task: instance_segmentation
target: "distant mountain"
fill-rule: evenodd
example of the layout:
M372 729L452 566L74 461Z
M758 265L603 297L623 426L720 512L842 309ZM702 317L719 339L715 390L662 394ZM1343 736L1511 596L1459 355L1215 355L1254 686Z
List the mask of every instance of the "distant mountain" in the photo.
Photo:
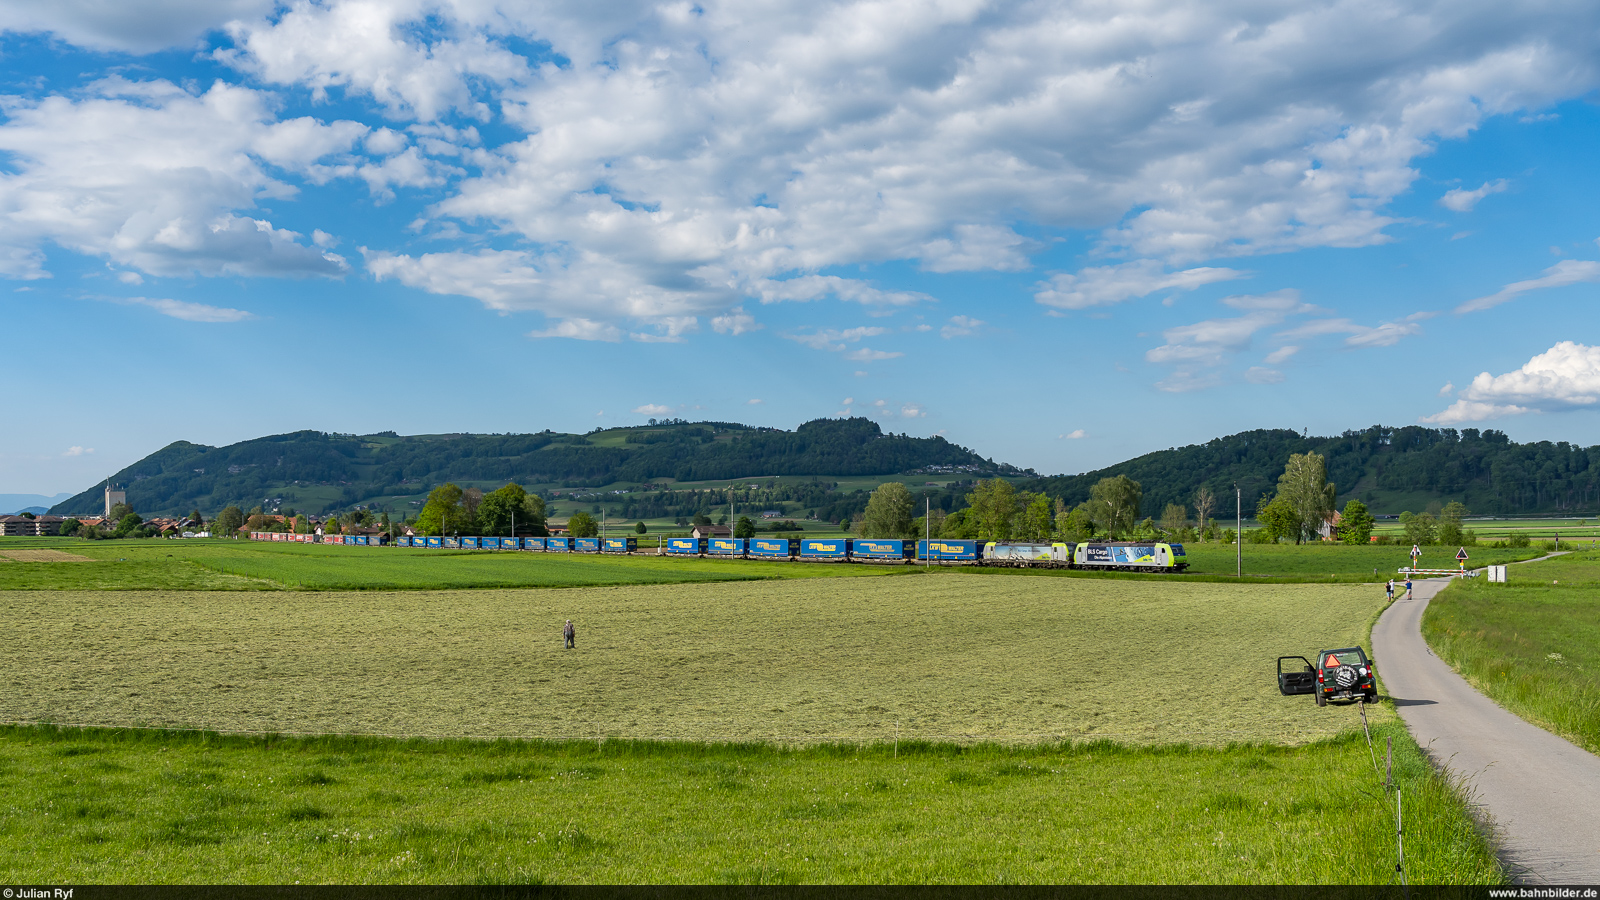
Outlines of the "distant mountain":
M33 512L37 514L44 514L49 507L73 495L64 492L53 496L33 494L0 494L0 515L12 515L24 512Z
M1075 504L1088 498L1091 486L1102 478L1124 474L1143 484L1143 514L1159 517L1167 503L1185 503L1192 516L1195 491L1203 484L1217 496L1216 519L1232 518L1235 510L1235 483L1240 487L1244 515L1249 518L1262 494L1273 490L1290 454L1314 451L1326 457L1329 477L1339 490L1338 505L1357 497L1378 513L1395 514L1405 510L1422 511L1432 502L1461 501L1476 514L1579 514L1600 512L1600 446L1586 448L1564 442L1514 443L1502 431L1376 426L1331 437L1307 436L1288 430L1252 430L1194 445L1154 452L1113 466L1079 475L1043 478L1029 486Z
M575 435L547 431L535 434L398 436L392 432L360 436L304 431L255 439L220 448L178 441L113 475L112 482L126 488L128 502L143 515L180 514L197 507L208 516L233 503L247 510L276 500L311 514L380 499L414 498L447 481L493 487L515 480L523 485L565 488L778 475L861 477L925 470L1021 475L1024 471L997 464L940 437L918 438L883 433L877 423L864 418L814 420L789 431L730 423L678 421ZM84 514L103 509L103 484L98 484L52 508L55 514Z

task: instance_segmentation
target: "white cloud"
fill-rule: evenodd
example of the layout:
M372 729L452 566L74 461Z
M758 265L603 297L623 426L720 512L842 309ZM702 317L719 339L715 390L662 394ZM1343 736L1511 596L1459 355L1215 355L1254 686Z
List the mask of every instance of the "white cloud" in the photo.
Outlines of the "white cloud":
M80 446L70 446L62 455L66 457L75 457L82 456L86 454L92 454L96 451L92 448L87 448Z
M434 121L452 111L473 119L499 110L523 136L481 153L481 163L426 214L431 225L481 223L526 240L534 257L557 251L566 260L527 303L546 314L608 320L722 313L746 299L815 299L814 286L775 287L839 266L907 260L931 271L1025 268L1031 227L1101 229L1103 251L1133 256L1164 277L1187 260L1385 241L1388 202L1413 186L1416 158L1494 115L1535 111L1598 84L1594 5L1561 1L1537 8L1487 4L1443 12L1421 5L1215 3L1083 4L872 3L573 6L488 4L474 0L297 0L265 19L242 14L220 59L266 82L371 97L393 118ZM1101 285L1091 271L1044 285L1040 302L1074 308L1112 303L1160 287ZM896 305L920 298L870 287L832 291L840 299ZM524 60L511 51L526 41L543 44L554 62ZM559 309L572 295L604 298L581 311ZM600 279L631 285L622 293L597 289Z
M723 315L716 316L711 319L713 329L716 333L733 335L735 336L763 328L752 316L746 313L742 307L738 307Z
M979 328L986 323L982 320L962 315L950 317L949 323L941 328L940 333L943 338L948 339L975 334Z
M132 285L138 285L143 284L144 280L142 276L135 272L122 272L118 274L118 280L122 283Z
M901 406L899 415L903 418L919 418L926 417L927 413L925 409L921 405L914 403L906 403Z
M1508 182L1503 179L1492 182L1487 182L1475 190L1469 191L1458 188L1449 191L1440 198L1440 204L1453 211L1463 213L1472 211L1478 202L1488 195L1505 191L1508 187Z
M1074 440L1086 438L1086 431L1080 428L1064 434L1058 435L1058 439Z
M45 32L77 46L100 50L147 52L194 43L207 32L221 27L231 20L258 16L272 10L275 0L143 0L137 3L109 2L102 0L0 0L0 28L11 33Z
M1249 273L1227 268L1203 267L1168 273L1159 261L1146 259L1113 266L1085 268L1074 274L1064 273L1053 276L1049 282L1039 284L1035 297L1036 302L1059 309L1078 309L1112 305L1165 289L1192 290L1207 284L1247 277Z
M673 407L656 404L645 404L633 409L632 413L654 417L663 416L675 411Z
M1455 388L1452 382L1447 381L1445 385L1438 392L1437 396L1442 397L1448 396L1454 392Z
M889 329L877 326L863 326L846 329L825 329L807 334L786 334L782 336L815 349L839 352L846 349L845 342L858 342L868 337L879 336L888 333Z
M610 342L621 341L622 331L612 324L577 317L561 320L550 328L529 332L527 336L535 339L550 338L562 338Z
M649 343L680 343L685 340L684 335L699 331L698 318L691 316L684 317L661 317L655 323L655 333L635 332L629 335L631 340Z
M246 311L175 300L137 297L119 299L115 302L144 306L155 310L164 315L186 321L208 323L231 323L253 318L252 314Z
M842 405L846 407L852 406L855 402L853 397L847 397L842 401Z
M1277 365L1286 361L1296 354L1301 348L1294 345L1286 345L1270 353L1265 357L1264 362L1270 365Z
M763 399L757 398L753 398L747 401L747 405L759 405L765 402Z
M0 175L0 274L23 278L44 277L42 249L48 242L150 275L341 275L348 267L338 255L301 243L301 235L260 218L235 214L255 207L259 199L290 199L298 189L274 175L274 169L312 178L324 175L323 156L346 151L367 127L354 122L274 121L272 96L219 82L195 95L167 81L130 82L115 76L91 84L77 100L55 95L38 101L8 100L0 133L0 149L11 155L10 170Z
M1460 399L1436 415L1420 417L1420 422L1443 425L1452 425L1470 422L1476 422L1524 414L1530 411L1530 408L1513 405L1503 405Z
M1419 173L1413 161L1493 116L1535 112L1600 86L1600 7L1576 0L1447 8L1408 1L1385 4L981 4L840 0L804 4L493 4L483 0L156 0L121 7L89 0L27 4L0 0L9 31L45 30L90 48L146 48L185 44L229 21L231 44L214 57L257 83L309 91L343 109L377 104L392 135L347 126L277 123L270 111L243 115L244 132L288 126L258 141L239 132L220 100L272 109L281 98L236 87L219 94L214 110L148 91L125 126L97 106L93 123L49 110L36 131L62 126L70 139L46 153L1 146L19 161L5 184L0 270L15 276L44 275L39 238L159 275L172 271L337 274L339 265L279 228L263 230L244 212L262 200L335 178L363 178L378 197L401 190L437 191L419 226L442 243L442 253L400 257L398 247L376 248L368 263L389 261L388 276L430 292L470 295L496 308L538 311L555 319L626 323L632 333L659 335L669 319L718 316L750 300L815 300L826 296L888 308L930 300L823 272L899 261L931 271L1019 270L1038 248L1026 235L1082 228L1097 233L1102 256L1137 261L1086 269L1041 284L1039 303L1078 310L1237 275L1233 269L1182 267L1217 257L1385 242L1391 200L1411 189ZM515 260L485 255L466 230L481 229L516 242ZM493 120L497 139L487 147L458 121ZM31 114L24 104L8 109L0 144ZM101 101L45 98L69 112Z
M1600 262L1573 260L1563 260L1548 268L1541 277L1508 284L1496 293L1468 301L1457 307L1454 311L1459 314L1487 309L1512 300L1524 293L1536 290L1568 286L1573 284L1600 281Z
M868 348L862 348L844 354L844 358L854 361L864 362L879 361L905 356L902 352L873 350Z
M1278 338L1295 339L1321 335L1338 334L1346 335L1344 342L1349 347L1385 347L1394 345L1404 338L1421 332L1420 322L1433 317L1435 312L1418 312L1397 321L1382 323L1375 326L1360 325L1347 318L1334 318L1322 319L1279 333Z
M1600 399L1600 346L1589 346L1564 340L1531 359L1518 370L1498 376L1483 371L1459 392L1459 399L1444 411L1421 419L1425 422L1447 425L1531 412L1593 407Z
M1244 374L1244 378L1248 382L1256 384L1274 384L1283 382L1286 378L1281 372L1274 369L1259 366L1248 368Z

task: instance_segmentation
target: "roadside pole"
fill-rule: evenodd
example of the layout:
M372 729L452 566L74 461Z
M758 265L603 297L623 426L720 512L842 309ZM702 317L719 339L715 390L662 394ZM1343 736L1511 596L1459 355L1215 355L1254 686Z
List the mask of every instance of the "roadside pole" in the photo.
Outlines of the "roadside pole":
M1236 494L1236 578L1242 578L1242 492L1239 485L1235 482Z

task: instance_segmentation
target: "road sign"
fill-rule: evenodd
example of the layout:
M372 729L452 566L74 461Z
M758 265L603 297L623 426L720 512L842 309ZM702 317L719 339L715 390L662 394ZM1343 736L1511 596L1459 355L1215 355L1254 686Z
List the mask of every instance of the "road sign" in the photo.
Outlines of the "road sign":
M1420 557L1421 553L1420 546L1414 544L1410 552L1411 557L1415 560Z
M1467 553L1463 547L1459 548L1455 558L1459 561L1465 561L1469 558Z

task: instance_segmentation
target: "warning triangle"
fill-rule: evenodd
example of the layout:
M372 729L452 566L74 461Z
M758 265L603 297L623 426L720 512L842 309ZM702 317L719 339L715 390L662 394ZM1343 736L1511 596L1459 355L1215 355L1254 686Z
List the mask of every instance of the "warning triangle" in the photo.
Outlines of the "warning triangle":
M1341 664L1335 655L1330 653L1327 656L1324 662L1324 668L1332 668L1337 667Z

